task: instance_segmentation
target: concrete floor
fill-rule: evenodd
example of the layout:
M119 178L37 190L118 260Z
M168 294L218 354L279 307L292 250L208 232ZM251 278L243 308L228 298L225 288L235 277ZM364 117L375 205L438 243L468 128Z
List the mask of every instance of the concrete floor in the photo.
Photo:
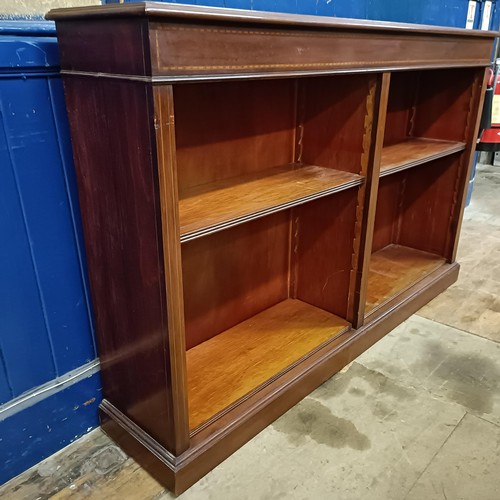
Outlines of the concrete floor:
M451 499L498 500L500 494L500 167L481 166L478 171L472 204L466 211L459 254L462 269L459 282L429 304L261 433L180 497L184 500L207 499L339 499L414 500ZM171 497L133 461L128 458L99 431L96 430L0 488L0 495L10 499L80 498L133 499L167 499Z

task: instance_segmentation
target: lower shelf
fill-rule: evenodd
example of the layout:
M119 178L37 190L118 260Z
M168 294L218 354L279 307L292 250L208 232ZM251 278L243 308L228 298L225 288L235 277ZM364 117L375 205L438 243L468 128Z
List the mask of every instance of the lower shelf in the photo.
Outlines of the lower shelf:
M250 394L267 382L272 380L309 354L314 352L326 343L350 328L350 324L343 319L299 300L287 299L205 342L189 350L187 357L189 419L190 429L193 430L243 397Z
M445 259L437 255L403 246L391 244L374 253L371 257L367 291L365 313L373 312L396 295L422 279L445 263Z

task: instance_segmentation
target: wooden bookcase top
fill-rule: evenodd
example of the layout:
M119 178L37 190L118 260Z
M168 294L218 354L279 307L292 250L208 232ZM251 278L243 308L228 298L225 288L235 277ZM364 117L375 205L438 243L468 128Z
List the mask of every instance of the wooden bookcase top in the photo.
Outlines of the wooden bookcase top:
M62 73L137 80L155 83L250 78L267 78L356 72L397 71L409 69L486 66L490 64L492 39L499 33L491 31L481 31L410 24L285 14L148 2L90 7L51 10L46 18L56 21L60 45Z

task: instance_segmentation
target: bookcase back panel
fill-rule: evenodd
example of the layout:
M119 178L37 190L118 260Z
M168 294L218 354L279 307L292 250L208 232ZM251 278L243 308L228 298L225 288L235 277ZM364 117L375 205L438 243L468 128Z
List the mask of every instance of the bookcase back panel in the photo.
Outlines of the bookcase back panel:
M371 87L374 83L376 77L363 75L343 75L334 77L311 78L299 80L299 119L303 124L303 133L298 132L299 138L299 150L300 160L307 164L333 168L358 174L362 173L361 160L364 144L365 128L368 123L366 119L368 111L367 100Z
M444 257L448 256L448 245L450 244L451 232L455 230L451 225L451 219L455 201L458 176L462 160L462 155L458 154L443 158L413 169L408 170L404 192L402 208L403 218L399 233L399 244L436 254Z
M389 97L387 111L384 139L384 145L386 146L400 142L406 139L410 134L412 110L416 96L419 72L396 72L391 74Z
M353 188L333 196L321 199L296 208L296 225L295 230L298 234L296 246L296 282L295 286L297 298L346 319L349 288L353 261L357 197L358 189Z
M418 100L413 131L414 136L449 140L464 141L470 112L476 113L476 109L471 111L473 82L477 74L477 69L461 68L459 69L451 69L428 71L422 71L420 75Z
M401 173L388 176L384 178L380 179L376 208L372 247L372 252L375 252L393 243L397 243L398 237L398 226L399 228L401 198L405 173Z
M174 103L179 191L181 198L187 189L219 180L267 169L292 162L294 156L295 124L295 90L294 79L184 84L174 86Z
M457 182L461 166L462 154L455 154L382 178L379 187L372 249L373 253L390 244L397 244L436 254L444 257L448 256L450 240L452 234L451 218L454 207Z
M404 140L408 137L420 137L432 139L456 141L466 141L465 135L471 112L476 112L472 108L472 95L473 83L478 74L477 69L473 68L448 69L412 71L391 74L390 90L384 140L384 145L388 146Z
M283 211L239 226L182 244L182 265L183 269L186 342L188 349L212 337L288 297L290 222L290 211Z

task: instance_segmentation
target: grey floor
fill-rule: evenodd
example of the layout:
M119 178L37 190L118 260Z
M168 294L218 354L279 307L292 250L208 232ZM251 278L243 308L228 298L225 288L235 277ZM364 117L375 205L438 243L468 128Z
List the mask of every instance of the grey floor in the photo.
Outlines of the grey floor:
M472 204L466 211L459 254L462 270L458 282L274 423L179 498L186 499L340 499L412 500L451 499L498 500L500 494L500 167L481 166L478 172ZM95 430L57 454L0 488L0 494L12 499L73 498L167 499L171 497L135 463L128 458L99 431Z

